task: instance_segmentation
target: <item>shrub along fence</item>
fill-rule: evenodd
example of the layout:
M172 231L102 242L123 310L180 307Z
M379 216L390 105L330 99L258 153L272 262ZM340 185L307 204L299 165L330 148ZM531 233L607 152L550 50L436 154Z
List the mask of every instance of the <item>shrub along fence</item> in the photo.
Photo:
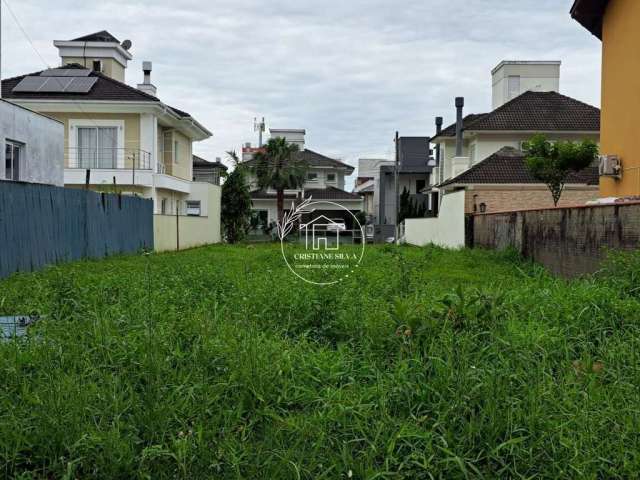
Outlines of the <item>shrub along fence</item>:
M499 249L514 248L524 256L543 264L553 272L566 277L573 277L597 271L607 250L632 250L640 248L640 203L627 203L625 204L601 205L535 210L529 210L473 215L467 224L467 246Z
M141 198L29 183L0 181L0 279L18 271L33 271L50 264L87 258L101 258L109 255L135 252L144 248L153 249L153 204L151 200Z

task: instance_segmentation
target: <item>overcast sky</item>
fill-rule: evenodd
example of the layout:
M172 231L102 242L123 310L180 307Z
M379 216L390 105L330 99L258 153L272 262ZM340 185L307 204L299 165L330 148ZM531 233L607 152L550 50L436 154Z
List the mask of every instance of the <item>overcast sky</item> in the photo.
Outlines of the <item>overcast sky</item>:
M195 152L211 160L231 149L239 150L243 142L258 142L252 126L254 116L266 116L267 127L307 129L307 147L356 165L358 157L392 157L394 131L407 136L432 135L434 117L440 115L448 123L454 121L453 97L466 96L466 113L477 113L490 110L490 70L503 59L532 60L563 60L560 92L599 107L600 83L600 43L569 17L572 0L396 0L259 1L255 0L172 1L157 0L153 2L62 0L7 0L33 44L29 43L3 4L2 22L2 78L39 70L59 62L52 40L72 38L105 29L121 40L132 39L134 60L129 65L126 81L133 86L142 81L141 61L154 61L153 81L163 102L189 112L214 133L213 138L195 145Z

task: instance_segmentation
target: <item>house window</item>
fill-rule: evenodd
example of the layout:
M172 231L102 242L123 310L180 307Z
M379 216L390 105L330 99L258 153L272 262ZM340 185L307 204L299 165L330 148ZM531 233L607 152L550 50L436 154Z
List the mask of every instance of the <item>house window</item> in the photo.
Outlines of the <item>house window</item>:
M189 216L200 216L201 214L201 202L199 201L186 201L186 214Z
M307 174L307 180L310 182L316 182L318 179L318 174L313 172L311 172Z
M426 180L418 179L420 180L416 180L416 193L419 194L426 186Z
M77 168L100 168L113 169L117 168L117 127L77 127Z
M11 141L6 141L5 148L5 179L17 181L20 180L21 169L24 165L22 159L24 150L24 145L20 143Z
M521 87L520 80L520 76L508 76L508 99L510 100L519 96Z
M160 212L162 215L166 215L167 213L167 200L166 198L162 198L161 201L161 205Z
M336 174L334 173L328 173L327 176L327 182L332 182L332 183L336 181Z
M179 157L178 152L179 145L177 140L175 141L174 142L174 147L173 152L174 150L174 155L173 160L174 164L178 164Z
M92 70L96 72L102 72L102 69L103 65L101 60L93 60L92 65Z

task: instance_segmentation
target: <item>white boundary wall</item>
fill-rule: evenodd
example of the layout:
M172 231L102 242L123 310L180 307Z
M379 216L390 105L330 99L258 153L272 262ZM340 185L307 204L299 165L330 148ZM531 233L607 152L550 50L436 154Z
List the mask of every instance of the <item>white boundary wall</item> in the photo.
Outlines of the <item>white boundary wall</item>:
M408 244L418 246L424 246L430 244L434 244L442 247L451 248L463 248L465 245L465 191L461 190L453 193L448 194L443 197L439 212L439 216L435 218L415 219L407 219L404 223L404 234L403 241Z

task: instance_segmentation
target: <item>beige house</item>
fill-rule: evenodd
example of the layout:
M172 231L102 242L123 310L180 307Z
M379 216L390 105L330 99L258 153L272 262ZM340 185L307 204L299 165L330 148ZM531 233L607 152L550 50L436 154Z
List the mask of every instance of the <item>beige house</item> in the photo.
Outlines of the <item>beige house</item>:
M127 64L132 58L130 41L120 42L106 30L67 41L54 41L61 59L60 67L8 79L2 82L2 96L15 103L57 119L64 124L64 185L69 187L121 192L153 199L156 218L156 248L160 250L187 247L220 241L220 187L211 183L193 181L193 143L209 138L212 134L191 115L164 103L157 97L157 89L151 82L152 62L143 62L143 82L135 88L125 83ZM180 232L174 243L176 216L203 217L198 219L190 218L183 221L185 232ZM165 220L161 216L172 216L173 221ZM163 226L166 222L168 231Z

